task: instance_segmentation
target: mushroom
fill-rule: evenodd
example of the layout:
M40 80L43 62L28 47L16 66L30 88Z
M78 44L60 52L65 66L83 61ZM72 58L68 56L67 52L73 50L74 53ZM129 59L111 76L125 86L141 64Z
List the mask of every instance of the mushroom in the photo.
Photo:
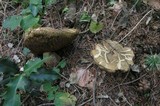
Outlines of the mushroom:
M115 72L117 70L121 70L125 72L129 70L131 64L132 66L133 64L133 60L132 60L134 56L134 54L130 47L124 47L120 44L118 42L109 40L106 40L102 42L103 43L97 44L95 45L95 49L91 51L91 55L93 58L95 62L99 67L100 65L100 68L105 70L109 72Z
M52 67L56 66L59 62L61 58L61 57L54 52L66 46L72 42L77 36L79 32L77 29L55 29L48 27L39 27L41 28L32 29L24 34L24 45L31 50L33 54L38 55L42 55L43 53L43 56L49 56L53 57L51 58L45 62L46 66L48 67Z
M24 45L28 48L35 54L43 54L45 52L49 52L56 51L66 46L72 42L77 36L79 31L76 29L55 29L48 27L39 27L41 28L32 29L26 33L25 32L24 39Z

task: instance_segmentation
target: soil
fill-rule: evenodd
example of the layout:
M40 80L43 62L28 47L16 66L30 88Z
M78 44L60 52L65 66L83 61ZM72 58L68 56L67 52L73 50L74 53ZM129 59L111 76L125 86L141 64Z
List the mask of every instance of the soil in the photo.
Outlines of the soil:
M127 6L123 8L121 12L117 13L109 9L109 6L106 0L84 0L82 1L77 1L76 5L76 11L77 15L71 21L70 19L66 20L64 19L65 15L61 12L65 6L69 4L62 1L58 1L58 3L51 6L47 8L46 13L42 18L42 26L57 28L61 28L65 27L76 28L81 31L78 37L74 40L73 44L68 46L57 52L62 58L67 60L67 66L61 71L64 76L69 79L70 73L77 69L82 67L87 69L94 74L96 78L95 85L93 89L89 89L85 87L81 87L77 85L68 88L64 85L68 82L62 77L58 84L60 85L62 90L69 92L73 94L77 97L77 106L160 106L160 74L159 70L153 71L148 71L150 70L144 66L144 60L147 55L160 53L160 17L159 12L154 10L148 14L148 15L144 17L146 13L152 9L151 7L143 3L134 7L134 0L126 0ZM95 65L91 56L90 57L90 52L94 47L95 43L98 43L105 39L109 39L117 41L121 41L120 43L125 46L132 48L135 54L134 61L135 65L138 65L140 72L135 72L131 69L126 73L119 71L115 73L109 73L102 70L96 65ZM17 14L21 11L22 7L21 5L13 4L11 1L7 0L3 1L1 5L6 6L4 11L4 7L0 8L0 10L4 14L0 14L0 56L13 58L15 54L19 56L21 60L18 66L22 66L28 59L22 54L23 44L23 31L19 28L13 31L7 30L2 28L2 21L8 16ZM79 21L80 15L85 8L87 8L89 15L96 14L98 17L98 21L104 24L103 30L95 34L91 33L88 29L89 23L80 23ZM40 93L35 96L29 96L26 94L23 95L23 101L24 106L36 106L42 104L48 103L48 102L43 94ZM127 36L122 40L123 37L131 31L135 26L135 29ZM8 43L13 43L13 48L7 47ZM147 25L146 22L152 17L151 21ZM143 17L145 18L136 26L137 24Z

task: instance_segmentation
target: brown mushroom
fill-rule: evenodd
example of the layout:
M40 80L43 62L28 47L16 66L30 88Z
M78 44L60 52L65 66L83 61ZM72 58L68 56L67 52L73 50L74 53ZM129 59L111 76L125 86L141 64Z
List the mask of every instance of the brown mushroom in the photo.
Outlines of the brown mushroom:
M76 29L56 29L48 27L42 27L40 28L32 29L26 33L25 32L24 39L24 45L28 48L35 54L43 54L45 52L49 52L56 51L66 46L72 42L77 36L79 31Z

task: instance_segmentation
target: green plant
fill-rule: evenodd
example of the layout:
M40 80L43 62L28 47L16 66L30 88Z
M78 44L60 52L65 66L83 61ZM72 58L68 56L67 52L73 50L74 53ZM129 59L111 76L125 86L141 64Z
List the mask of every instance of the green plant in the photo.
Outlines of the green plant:
M2 25L4 29L5 28L8 28L12 30L17 29L15 28L20 27L24 30L28 30L26 29L30 28L39 26L40 22L40 18L43 14L44 12L44 8L45 10L46 6L48 6L56 2L56 0L29 0L29 4L27 3L24 5L27 5L28 4L28 7L22 10L20 14L19 15L15 15L11 16L4 20ZM14 0L14 2L19 3L22 1L20 0ZM44 1L44 5L43 3Z
M97 33L103 29L103 24L99 22L98 22L92 20L89 27L90 31L95 34Z
M1 58L0 61L0 72L4 75L2 80L0 81L0 85L5 87L4 88L3 94L1 94L2 99L3 97L4 103L3 101L3 106L20 106L21 104L21 93L19 92L28 92L30 88L31 89L32 89L30 85L33 85L33 82L40 84L46 85L49 84L47 83L52 84L50 83L60 78L60 69L65 67L66 63L63 59L57 66L52 69L47 69L43 68L43 63L52 57L46 57L42 59L38 58L37 58L27 61L23 68L24 69L23 72L19 72L20 68L19 70L18 65L6 58ZM47 97L51 99L48 100L54 100L56 106L65 106L65 105L56 105L56 101L60 101L63 102L63 100L61 100L61 97L59 97L56 91L56 94L52 91L59 90L54 87L48 85L46 89L50 89L45 91L51 96ZM68 95L66 96L65 100L68 99L72 101L68 98L73 97L75 101L76 100L74 96L67 93L63 92L62 93L61 95L63 96L63 93L65 94L64 95ZM51 95L55 95L53 99L53 96ZM64 104L66 103L64 100L64 103ZM52 92L53 94L50 93ZM67 102L68 104L68 101Z
M153 55L148 55L145 59L145 63L150 70L160 70L160 54L155 54Z
M87 12L83 12L81 15L80 20L80 22L90 22L91 18L91 17Z
M58 91L58 87L56 86L52 86L51 83L46 83L42 85L42 91L46 92L48 96L47 97L48 100L54 100L54 102L55 106L75 106L77 100L75 96L70 94L66 92L64 92Z

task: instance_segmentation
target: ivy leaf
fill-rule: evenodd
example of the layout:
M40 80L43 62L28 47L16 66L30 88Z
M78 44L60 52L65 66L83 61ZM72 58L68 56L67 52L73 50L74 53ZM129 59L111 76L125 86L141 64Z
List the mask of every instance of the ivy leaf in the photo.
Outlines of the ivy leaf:
M30 79L33 80L41 82L48 81L53 81L58 79L59 77L60 76L56 73L49 70L47 70L43 68L39 70L38 71L37 73L33 73L30 75Z
M80 22L90 22L91 18L88 14L87 12L83 12L80 19Z
M49 82L45 82L47 83L43 84L43 91L48 92L52 90L54 94L58 89L58 86L51 86L53 85Z
M17 94L17 90L25 90L25 86L26 87L28 82L27 81L23 75L19 75L21 76L16 76L12 81L7 84L7 88L8 86L6 94L4 96L4 101L5 99L3 106L20 106L21 105L20 96L21 95Z
M52 84L48 82L44 84L43 85L43 91L45 91L46 92L48 96L47 99L49 100L53 100L55 98L55 94L58 89L58 86L52 86Z
M12 73L16 73L20 70L19 69L17 65L18 64L16 64L10 60L6 58L0 58L0 72L14 74Z
M96 34L98 32L102 30L103 26L103 24L98 22L92 21L91 22L89 28L92 33Z
M46 60L50 59L50 57L47 57L43 59L43 60L39 58L37 58L27 61L24 67L24 72L28 77L31 73L36 72L37 72L37 69L41 67Z
M69 93L61 92L57 92L55 95L55 101L54 99L55 106L75 106L76 104L77 99L76 98L74 95L70 95Z
M22 16L16 15L12 16L11 16L7 18L7 19L3 21L2 27L4 28L8 28L12 30L13 30L19 26L20 26L20 23L22 19Z
M27 29L35 26L39 24L38 23L40 19L39 17L35 17L31 14L29 15L24 16L21 22L21 28L22 26L23 30L27 30Z

